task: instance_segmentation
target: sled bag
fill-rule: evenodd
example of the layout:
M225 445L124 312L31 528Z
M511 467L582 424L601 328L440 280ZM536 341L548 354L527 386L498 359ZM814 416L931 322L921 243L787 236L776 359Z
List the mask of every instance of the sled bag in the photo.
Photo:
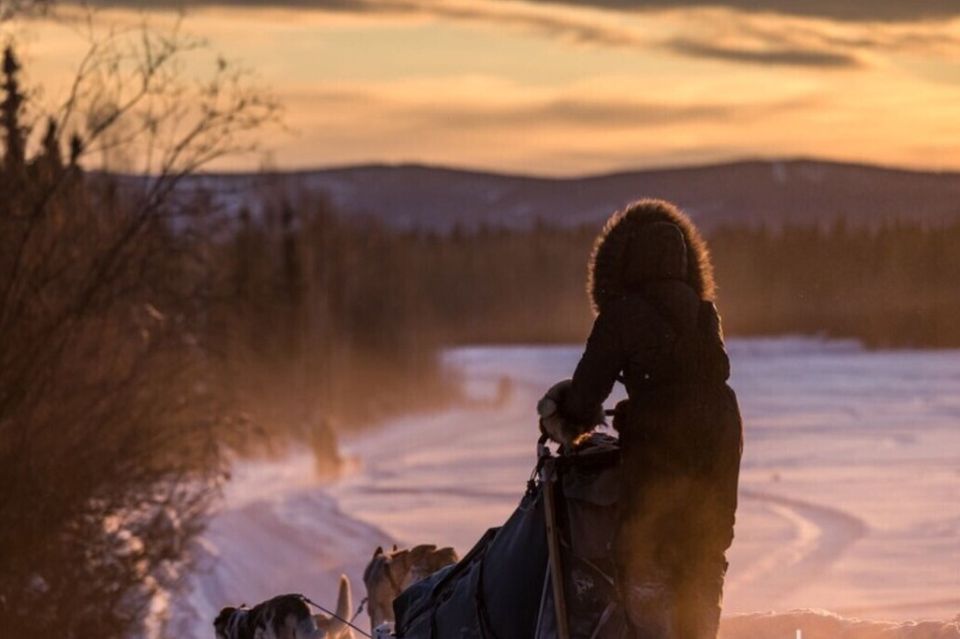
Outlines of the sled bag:
M541 637L547 639L555 636L555 614L547 572L548 550L542 486L532 485L503 527L490 529L461 561L409 587L394 602L397 639L511 639ZM556 458L558 477L557 519L561 534L563 577L571 639L587 639L620 636L623 626L616 601L610 553L617 517L619 450L614 439L597 434L578 454Z

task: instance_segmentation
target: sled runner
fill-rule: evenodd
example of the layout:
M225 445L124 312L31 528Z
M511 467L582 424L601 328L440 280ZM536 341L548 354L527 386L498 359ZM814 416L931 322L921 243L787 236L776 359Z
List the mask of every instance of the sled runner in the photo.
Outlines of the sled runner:
M626 623L617 600L611 549L616 526L619 479L619 444L615 438L594 432L571 453L553 453L542 438L538 444L538 462L518 507L502 527L489 529L462 560L411 586L394 600L396 639L447 639L451 638L504 639L613 639L625 636Z

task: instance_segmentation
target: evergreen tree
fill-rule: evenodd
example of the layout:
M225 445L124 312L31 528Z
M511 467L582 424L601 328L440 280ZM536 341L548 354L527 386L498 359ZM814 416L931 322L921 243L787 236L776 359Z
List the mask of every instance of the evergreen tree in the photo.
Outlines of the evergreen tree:
M48 117L47 128L42 141L42 161L51 171L56 172L63 168L63 162L58 133L56 120Z
M70 139L70 151L69 166L73 168L77 167L79 158L83 151L83 140L78 134L74 133Z
M4 51L2 68L4 99L0 106L0 126L2 126L5 142L5 162L4 166L8 174L15 175L23 171L25 159L25 131L20 122L20 117L25 99L19 84L18 74L21 68L11 45L7 46Z

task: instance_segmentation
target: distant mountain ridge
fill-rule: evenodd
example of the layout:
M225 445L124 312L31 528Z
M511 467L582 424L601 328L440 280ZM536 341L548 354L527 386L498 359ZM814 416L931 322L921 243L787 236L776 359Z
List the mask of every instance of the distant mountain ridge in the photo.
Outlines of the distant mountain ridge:
M708 231L724 225L781 226L829 224L842 216L850 225L874 225L895 220L937 225L960 219L960 173L927 172L825 161L803 160L752 160L702 166L642 170L569 178L523 176L411 164L387 165L363 165L305 171L252 174L208 174L195 178L191 184L209 191L231 208L258 201L257 192L285 193L294 201L304 194L325 193L338 211L348 216L374 216L393 228L447 231L458 228L468 231L482 227L527 228L539 222L567 227L601 222L613 211L640 197L658 197L676 202Z

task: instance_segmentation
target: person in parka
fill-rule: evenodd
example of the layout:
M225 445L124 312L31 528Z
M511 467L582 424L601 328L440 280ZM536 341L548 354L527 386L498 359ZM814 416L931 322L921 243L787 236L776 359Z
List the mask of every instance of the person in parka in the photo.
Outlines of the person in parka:
M636 637L643 639L714 639L717 631L726 566L725 551L732 544L743 428L735 395L727 383L729 367L718 316L713 304L714 284L707 248L690 219L672 204L658 200L640 200L610 218L596 241L590 263L588 290L596 318L584 352L571 379L554 386L540 403L541 429L566 447L603 420L602 404L618 380L625 384L628 399L618 405L613 423L621 438L621 507L614 551L618 571L618 591Z

